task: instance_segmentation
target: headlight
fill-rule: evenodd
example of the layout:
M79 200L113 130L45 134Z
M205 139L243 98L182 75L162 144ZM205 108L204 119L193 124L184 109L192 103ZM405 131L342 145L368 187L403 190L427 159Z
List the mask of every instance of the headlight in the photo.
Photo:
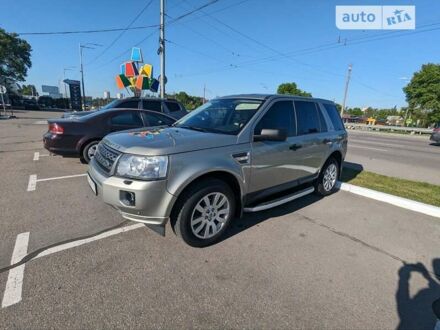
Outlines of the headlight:
M116 174L123 177L135 178L144 179L160 179L166 177L168 161L168 156L140 156L125 154L119 158L117 167Z

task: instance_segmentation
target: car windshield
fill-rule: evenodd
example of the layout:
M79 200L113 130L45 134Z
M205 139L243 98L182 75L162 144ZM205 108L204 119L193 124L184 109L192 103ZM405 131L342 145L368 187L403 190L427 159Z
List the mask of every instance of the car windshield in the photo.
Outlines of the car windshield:
M231 98L232 99L216 99L209 102L192 111L192 112L174 124L175 127L215 133L235 135L239 133L242 129L249 121L257 111L263 102L263 100L255 100Z

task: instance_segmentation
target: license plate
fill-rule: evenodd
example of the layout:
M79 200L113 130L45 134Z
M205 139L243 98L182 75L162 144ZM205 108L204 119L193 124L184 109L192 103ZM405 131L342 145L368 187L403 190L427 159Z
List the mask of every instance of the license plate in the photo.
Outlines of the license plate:
M88 173L87 178L87 180L89 184L90 188L91 188L95 195L97 195L97 188L96 184L90 176Z

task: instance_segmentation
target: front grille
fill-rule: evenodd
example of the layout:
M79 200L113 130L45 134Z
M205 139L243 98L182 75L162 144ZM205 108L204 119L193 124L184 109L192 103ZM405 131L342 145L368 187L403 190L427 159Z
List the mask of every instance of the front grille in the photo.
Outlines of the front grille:
M94 157L99 166L108 174L111 170L114 163L121 153L120 152L109 147L103 143L99 143L97 150L95 153Z

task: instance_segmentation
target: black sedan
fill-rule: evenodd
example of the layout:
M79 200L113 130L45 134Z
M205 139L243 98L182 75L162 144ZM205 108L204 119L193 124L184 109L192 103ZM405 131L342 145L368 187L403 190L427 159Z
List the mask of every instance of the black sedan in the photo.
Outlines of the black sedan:
M106 135L113 132L143 127L164 126L172 125L175 121L175 119L164 114L156 112L144 110L124 109L112 109L108 110L94 112L84 116L73 118L48 119L49 126L48 131L43 137L44 147L52 153L63 155L76 155L82 158L85 162L89 162L93 156L100 140Z

